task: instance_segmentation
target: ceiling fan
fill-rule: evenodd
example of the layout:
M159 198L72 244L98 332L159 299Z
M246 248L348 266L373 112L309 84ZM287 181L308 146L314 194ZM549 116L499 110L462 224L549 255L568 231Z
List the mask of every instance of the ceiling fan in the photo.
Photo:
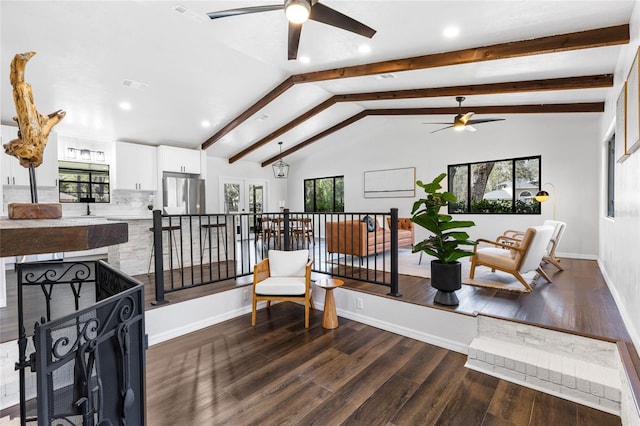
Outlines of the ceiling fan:
M455 117L452 124L448 126L441 128L431 132L433 133L450 128L458 131L465 130L473 132L477 130L473 125L478 124L496 121L502 121L506 119L500 118L474 119L470 119L474 114L474 112L469 112L465 114L462 113L462 108L461 104L465 99L465 97L459 96L455 98L459 105L459 112ZM424 124L450 124L448 123L421 123Z
M337 11L314 0L284 0L283 4L246 7L208 13L209 19L215 19L246 14L264 12L276 10L284 10L288 21L288 60L297 59L298 48L302 25L307 19L309 19L349 31L370 38L376 33L376 30Z

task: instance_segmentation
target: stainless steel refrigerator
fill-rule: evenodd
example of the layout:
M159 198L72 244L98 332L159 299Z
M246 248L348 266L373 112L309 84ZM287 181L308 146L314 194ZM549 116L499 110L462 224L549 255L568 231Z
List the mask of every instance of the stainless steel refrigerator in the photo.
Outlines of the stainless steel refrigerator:
M163 212L166 214L204 214L206 206L205 199L205 181L197 175L163 172Z

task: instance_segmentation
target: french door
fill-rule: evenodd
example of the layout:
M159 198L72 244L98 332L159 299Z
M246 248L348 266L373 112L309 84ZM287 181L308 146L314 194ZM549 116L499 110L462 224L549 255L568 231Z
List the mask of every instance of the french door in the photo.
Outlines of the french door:
M221 205L225 213L252 213L242 217L242 224L240 218L236 216L235 223L236 234L237 238L249 238L249 234L253 234L256 230L256 219L262 213L267 200L267 181L230 178L220 178L220 187Z

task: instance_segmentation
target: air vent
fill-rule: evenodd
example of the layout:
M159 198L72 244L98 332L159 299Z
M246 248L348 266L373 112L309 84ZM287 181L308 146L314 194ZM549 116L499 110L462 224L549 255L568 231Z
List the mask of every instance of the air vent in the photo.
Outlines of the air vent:
M261 121L265 121L270 118L270 116L266 114L264 114L256 118L256 121L263 122Z
M381 74L376 76L376 78L382 80L391 79L395 79L397 75L390 73L386 74Z
M147 83L143 83L141 82L128 79L126 79L122 81L122 85L126 87L129 87L135 89L142 90L146 89L149 85Z
M180 5L175 5L174 8L174 10L180 13L185 13L189 10L184 7Z

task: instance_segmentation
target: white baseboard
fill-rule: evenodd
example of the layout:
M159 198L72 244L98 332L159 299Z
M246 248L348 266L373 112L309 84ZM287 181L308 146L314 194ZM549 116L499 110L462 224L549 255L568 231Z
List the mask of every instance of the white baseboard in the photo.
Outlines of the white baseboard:
M566 258L582 260L599 260L598 255L594 254L572 253L562 252L558 252L555 256L562 258Z
M151 346L176 337L205 328L242 315L251 312L251 299L245 299L247 288L241 287L235 289L174 304L170 304L145 312L145 326L148 336L149 345ZM263 307L259 304L258 308Z

